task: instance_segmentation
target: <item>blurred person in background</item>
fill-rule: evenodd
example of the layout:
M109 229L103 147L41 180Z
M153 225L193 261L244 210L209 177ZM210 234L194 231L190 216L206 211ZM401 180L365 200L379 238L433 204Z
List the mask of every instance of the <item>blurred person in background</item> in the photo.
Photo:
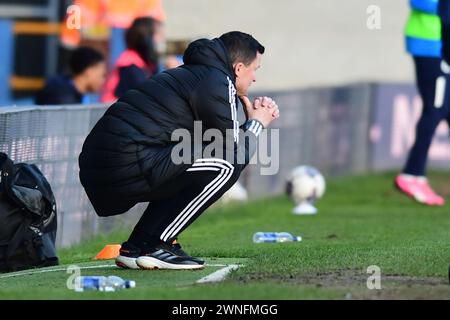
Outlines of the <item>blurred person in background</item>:
M163 23L150 17L141 17L135 19L132 24L127 30L125 36L125 40L127 49L121 54L115 64L113 69L106 82L104 90L101 97L101 102L113 102L123 95L127 91L135 87L142 82L159 71L159 60L158 49L165 44L165 35Z
M69 60L70 75L58 75L47 80L43 88L37 94L34 102L38 105L51 105L74 104L88 103L87 94L100 92L106 77L106 63L103 54L93 48L85 47L81 47L74 50Z
M405 166L401 174L396 177L395 184L399 190L423 204L433 206L442 206L445 202L444 198L437 194L430 186L426 177L426 165L429 148L435 131L439 123L444 119L450 124L450 7L450 0L410 0L411 12L406 28L406 40L407 50L413 57L415 66L417 86L423 102L423 110L416 128L416 137L415 142L410 152Z

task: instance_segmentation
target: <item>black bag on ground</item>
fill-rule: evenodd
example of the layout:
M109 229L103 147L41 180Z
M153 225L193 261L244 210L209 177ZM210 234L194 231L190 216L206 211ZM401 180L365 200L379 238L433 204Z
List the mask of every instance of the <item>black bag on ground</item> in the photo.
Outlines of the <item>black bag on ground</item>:
M15 165L5 153L0 153L0 272L16 271L30 268L57 265L58 261L55 244L57 225L57 215L55 198L49 183L39 169L33 164L20 163Z

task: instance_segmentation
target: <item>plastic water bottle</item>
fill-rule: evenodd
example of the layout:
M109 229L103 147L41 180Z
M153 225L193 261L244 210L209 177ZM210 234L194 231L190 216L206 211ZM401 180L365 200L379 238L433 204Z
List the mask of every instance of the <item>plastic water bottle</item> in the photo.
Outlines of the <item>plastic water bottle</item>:
M74 289L76 292L91 291L96 291L113 292L121 289L134 288L136 285L135 281L131 280L125 280L119 277L115 276L107 276L109 277L101 276L80 276L75 278L74 285Z
M293 236L292 234L285 232L258 232L253 235L253 242L256 243L270 243L287 242L300 241L302 240L301 236Z

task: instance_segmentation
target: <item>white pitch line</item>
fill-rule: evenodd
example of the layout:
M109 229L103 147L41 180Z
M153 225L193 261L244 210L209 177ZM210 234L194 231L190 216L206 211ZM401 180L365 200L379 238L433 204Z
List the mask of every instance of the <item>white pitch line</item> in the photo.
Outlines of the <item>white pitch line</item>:
M29 275L44 273L62 271L67 271L68 266L64 268L60 267L59 267L40 270L28 270L11 273L9 273L5 275L0 275L0 279L15 277ZM78 268L82 269L86 269L108 268L119 268L115 265L110 264L108 265L102 265L86 266L82 266ZM229 265L221 264L208 264L205 266L214 267L226 267Z
M240 266L241 265L231 264L212 273L196 281L196 283L200 283L201 284L206 283L210 283L219 282L225 279L225 277L233 270L237 270Z
M204 266L215 267L225 267L229 265L225 264L207 264Z
M0 279L14 277L18 276L31 275L35 274L52 272L61 271L67 271L68 267L64 268L49 269L41 270L34 270L19 272L17 272L13 274L8 274L1 276L0 275ZM87 266L83 266L77 268L82 269L88 269L105 268L109 267L113 268L117 268L117 266L108 264L110 265Z

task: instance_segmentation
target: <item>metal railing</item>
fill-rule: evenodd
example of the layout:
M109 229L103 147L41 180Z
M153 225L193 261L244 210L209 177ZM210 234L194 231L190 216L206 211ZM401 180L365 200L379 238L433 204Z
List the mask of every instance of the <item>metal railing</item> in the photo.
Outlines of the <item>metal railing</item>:
M279 129L279 169L276 175L260 175L260 165L249 165L243 174L241 181L247 189L251 198L260 197L283 192L285 180L290 170L297 165L306 164L316 166L325 176L362 173L372 170L398 169L403 165L413 137L416 118L420 111L414 85L357 84L342 87L307 89L259 94L273 96L280 107L281 117L274 127ZM77 106L27 107L0 107L0 152L5 152L16 162L36 163L51 184L55 194L59 211L58 242L59 246L67 246L98 233L110 231L120 223L134 222L145 208L145 204L138 205L127 214L106 218L97 217L79 181L78 157L86 136L108 107L104 105ZM450 140L444 122L436 134L430 153L429 165L450 169Z

